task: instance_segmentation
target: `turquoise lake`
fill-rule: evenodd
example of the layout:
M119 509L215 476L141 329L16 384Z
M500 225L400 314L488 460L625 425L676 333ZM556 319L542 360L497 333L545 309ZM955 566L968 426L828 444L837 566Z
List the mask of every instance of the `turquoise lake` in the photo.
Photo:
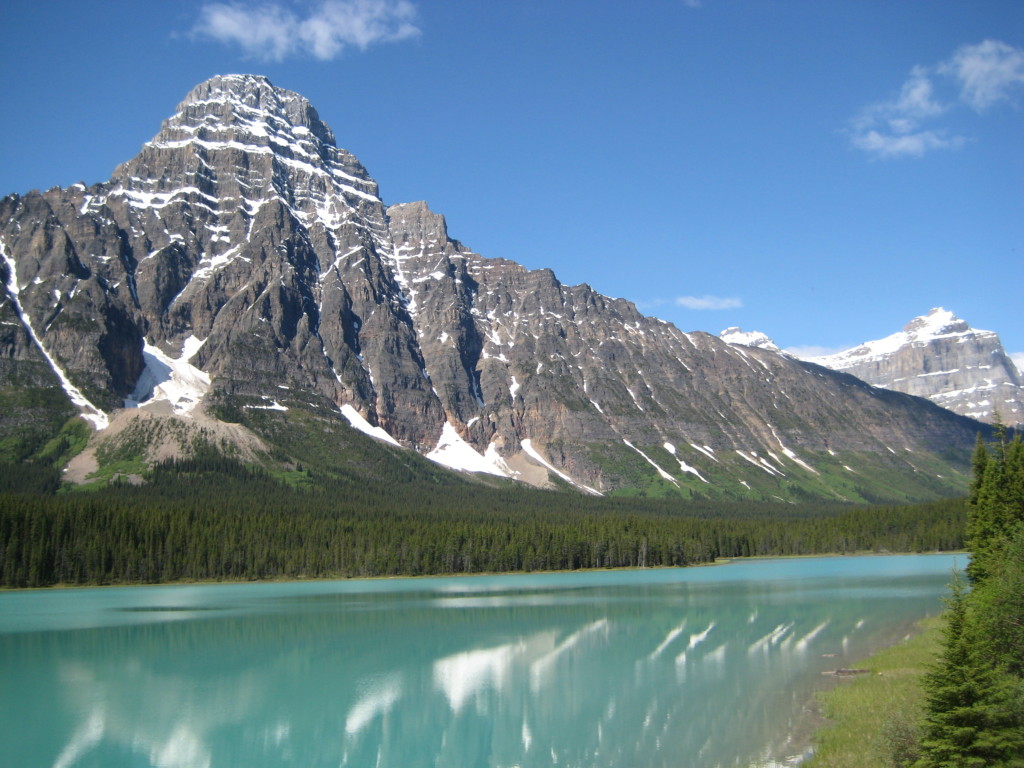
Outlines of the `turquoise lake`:
M953 569L967 565L963 554L738 561L704 568L386 580L15 591L0 594L0 764L14 768L254 768L288 766L346 768L676 767L761 766L801 751L798 734L815 691L827 684L823 671L850 666L871 651L904 637L917 619L940 612Z

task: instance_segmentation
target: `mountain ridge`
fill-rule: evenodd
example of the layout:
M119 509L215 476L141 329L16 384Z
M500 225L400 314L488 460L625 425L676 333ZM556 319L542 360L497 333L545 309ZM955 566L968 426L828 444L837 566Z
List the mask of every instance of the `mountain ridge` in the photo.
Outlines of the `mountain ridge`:
M336 147L333 134L308 101L260 76L216 76L192 89L157 135L104 183L0 199L0 250L5 277L4 314L0 350L9 382L28 366L49 367L89 404L80 407L100 428L107 413L135 404L186 419L195 407L223 419L256 423L304 410L457 467L471 465L539 483L566 483L581 490L787 499L806 495L837 499L902 498L901 482L915 498L952 494L965 485L962 470L979 425L911 398L877 391L855 379L763 349L739 348L703 332L684 333L669 323L641 315L632 302L600 295L585 284L566 287L551 271L480 256L449 236L444 218L422 202L385 206L371 177L351 152Z

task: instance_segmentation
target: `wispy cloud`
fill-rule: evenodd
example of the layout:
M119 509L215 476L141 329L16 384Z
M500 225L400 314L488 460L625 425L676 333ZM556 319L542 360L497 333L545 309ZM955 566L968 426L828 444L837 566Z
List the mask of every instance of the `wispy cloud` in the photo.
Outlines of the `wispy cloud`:
M350 47L363 50L376 43L399 41L420 35L416 7L407 0L323 0L302 17L281 4L211 3L204 6L192 31L194 37L239 46L248 57L265 60L279 61L294 55L310 55L321 60L331 60Z
M675 298L673 302L675 305L694 310L721 310L741 308L743 305L741 298L731 297L721 297L705 295L700 297L688 296L682 296Z
M922 131L902 133L895 131L876 130L872 128L861 132L855 132L851 139L853 146L879 158L920 157L930 150L955 148L963 145L967 139L961 136L951 136L931 131Z
M958 148L967 141L967 137L950 134L948 130L934 122L949 112L967 107L980 113L1001 102L1013 102L1024 85L1024 50L999 41L987 40L979 44L962 46L947 60L930 67L914 66L895 98L869 106L851 122L849 133L852 146L878 158L919 157L933 150Z
M1013 101L1024 85L1024 49L1014 47L1000 41L987 40L978 45L961 47L950 60L940 65L940 73L954 78L960 86L960 101L980 112L998 103Z

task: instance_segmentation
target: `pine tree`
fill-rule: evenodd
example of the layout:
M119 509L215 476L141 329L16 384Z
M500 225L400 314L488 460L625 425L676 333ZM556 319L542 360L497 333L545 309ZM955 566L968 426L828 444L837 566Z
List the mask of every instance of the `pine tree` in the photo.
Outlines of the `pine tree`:
M969 594L959 577L952 586L943 654L923 681L927 700L921 747L922 756L914 768L947 768L1001 766L1024 768L1024 448L1019 437L1008 443L1004 431L997 431L998 439L990 451L980 440L973 460L975 475L971 486L967 534L972 556L968 572L973 589Z
M962 581L958 577L952 587L943 652L937 664L924 678L927 708L921 745L922 758L915 764L915 768L986 768L990 766L1024 766L1024 718L1020 706L1021 680L992 664L977 636L970 612L969 599Z
M972 477L969 488L968 502L971 507L976 506L981 483L985 473L985 469L988 463L989 455L987 445L981 432L977 433L975 448L972 457Z

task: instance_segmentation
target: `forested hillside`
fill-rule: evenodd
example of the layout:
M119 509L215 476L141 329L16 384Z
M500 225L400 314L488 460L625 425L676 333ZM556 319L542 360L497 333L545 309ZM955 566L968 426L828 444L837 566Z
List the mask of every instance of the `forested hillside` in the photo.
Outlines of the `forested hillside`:
M849 506L595 498L568 491L543 491L503 482L497 488L409 463L403 475L378 479L331 476L301 468L277 475L209 452L191 460L160 463L139 486L124 481L91 491L67 492L54 469L42 466L3 467L0 476L0 579L6 587L32 587L60 584L149 583L198 580L349 577L621 567L685 566L727 557L866 551L923 551L961 548L964 541L964 501L950 500L909 507L854 508Z

